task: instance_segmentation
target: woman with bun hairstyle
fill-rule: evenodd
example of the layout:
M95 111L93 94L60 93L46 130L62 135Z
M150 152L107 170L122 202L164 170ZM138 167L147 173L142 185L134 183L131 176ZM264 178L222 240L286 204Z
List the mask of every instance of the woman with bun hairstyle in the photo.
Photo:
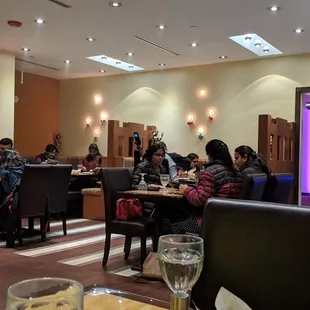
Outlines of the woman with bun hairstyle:
M235 149L234 157L235 161L235 164L239 170L243 178L248 175L251 174L257 174L264 173L268 176L270 174L270 170L266 163L265 162L250 146L245 145L241 145Z
M143 156L144 160L137 165L134 169L132 175L132 186L137 187L141 180L141 173L145 173L144 179L147 184L157 185L161 185L160 174L168 174L167 169L162 165L165 155L165 149L161 143L156 144L152 145L148 148Z

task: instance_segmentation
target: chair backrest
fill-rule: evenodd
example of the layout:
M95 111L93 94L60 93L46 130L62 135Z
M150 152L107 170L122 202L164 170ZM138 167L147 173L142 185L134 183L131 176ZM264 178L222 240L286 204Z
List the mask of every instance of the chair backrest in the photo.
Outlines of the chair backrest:
M103 193L104 191L105 209L106 223L108 226L110 222L116 218L116 210L117 192L120 191L131 190L131 180L129 170L126 168L101 168L102 183Z
M242 187L242 191L240 197L240 199L261 201L266 184L267 180L267 178L266 174L249 174L251 175L247 175L243 181Z
M63 212L67 210L68 191L70 179L72 168L72 164L65 164L61 165L52 165L49 178L48 195L48 202L49 212L52 213Z
M310 209L292 206L250 201L223 199L210 199L206 205L204 211L201 235L204 240L204 265L202 274L192 292L192 298L200 309L215 309L214 303L218 292L222 286L243 300L254 310L293 309L310 309L310 296L308 292L310 285L310 270L309 266L310 258Z
M263 201L271 202L280 203L286 204L289 203L289 198L291 193L291 189L293 185L294 179L294 175L290 173L273 173L268 176L268 178L267 182L263 196Z
M24 217L37 216L45 215L47 203L47 193L51 168L51 165L33 165L27 164L25 166L21 180L18 197L19 212L20 216Z

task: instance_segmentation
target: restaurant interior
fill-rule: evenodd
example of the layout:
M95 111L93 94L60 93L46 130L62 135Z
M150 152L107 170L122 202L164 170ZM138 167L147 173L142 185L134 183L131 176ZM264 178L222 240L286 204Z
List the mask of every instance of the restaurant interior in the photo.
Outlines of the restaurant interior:
M17 0L0 0L0 275L0 306L8 310L35 308L50 309L174 309L229 310L309 309L310 259L310 161L310 23L309 19L310 1L201 0L115 0L29 0L22 4ZM251 163L253 170L244 173Z

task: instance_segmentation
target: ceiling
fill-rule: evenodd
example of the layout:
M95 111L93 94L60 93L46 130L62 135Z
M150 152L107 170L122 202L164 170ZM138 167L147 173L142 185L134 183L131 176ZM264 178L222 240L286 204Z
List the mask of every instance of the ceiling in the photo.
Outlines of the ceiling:
M122 6L118 8L111 7L108 0L60 0L73 7L66 9L46 0L0 0L0 49L12 52L19 59L49 67L47 68L17 60L16 65L19 70L60 79L109 75L127 73L122 70L86 59L86 57L103 54L142 67L146 70L154 70L240 60L254 59L259 57L230 40L228 37L248 33L256 33L287 55L306 53L310 52L310 0L276 0L276 3L271 0L129 0L121 0ZM135 36L144 38L168 49L179 55L175 55L140 41ZM7 20L16 20L23 23L22 28L13 28L7 25ZM281 6L281 11L271 13L267 8L273 5ZM299 35L292 31L301 26L305 31ZM47 22L40 25L33 21L37 18L42 18ZM156 27L160 24L165 24L168 28L162 31ZM96 42L87 42L86 37L94 37ZM21 47L30 47L30 52L22 52ZM69 58L72 62L68 66L63 61ZM189 45L193 42L197 42L198 46L194 48ZM227 55L228 59L219 59L220 55ZM132 51L135 55L130 57L125 54ZM163 68L157 64L166 63ZM106 73L99 73L103 69Z

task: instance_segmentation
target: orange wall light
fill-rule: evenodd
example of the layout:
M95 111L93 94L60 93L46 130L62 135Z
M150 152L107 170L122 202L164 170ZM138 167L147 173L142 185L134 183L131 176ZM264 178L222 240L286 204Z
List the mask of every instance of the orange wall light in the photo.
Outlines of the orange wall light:
M203 126L198 126L197 131L198 135L198 139L201 140L203 139L204 135L206 132L206 128Z
M102 101L102 96L99 94L97 94L94 96L94 100L95 104L100 104Z
M90 126L92 121L91 117L87 117L85 121L86 122L86 126L89 127Z
M208 118L212 121L214 119L216 112L214 108L209 108L207 112Z
M108 119L108 114L105 112L101 112L100 117L101 123L103 123L107 121Z
M206 97L208 92L207 91L205 88L201 88L199 89L198 89L197 93L198 97L202 98Z
M195 115L191 113L187 115L187 124L191 126L192 125L194 125L195 119Z
M94 131L94 140L97 141L101 133L100 129L98 128L97 127Z

